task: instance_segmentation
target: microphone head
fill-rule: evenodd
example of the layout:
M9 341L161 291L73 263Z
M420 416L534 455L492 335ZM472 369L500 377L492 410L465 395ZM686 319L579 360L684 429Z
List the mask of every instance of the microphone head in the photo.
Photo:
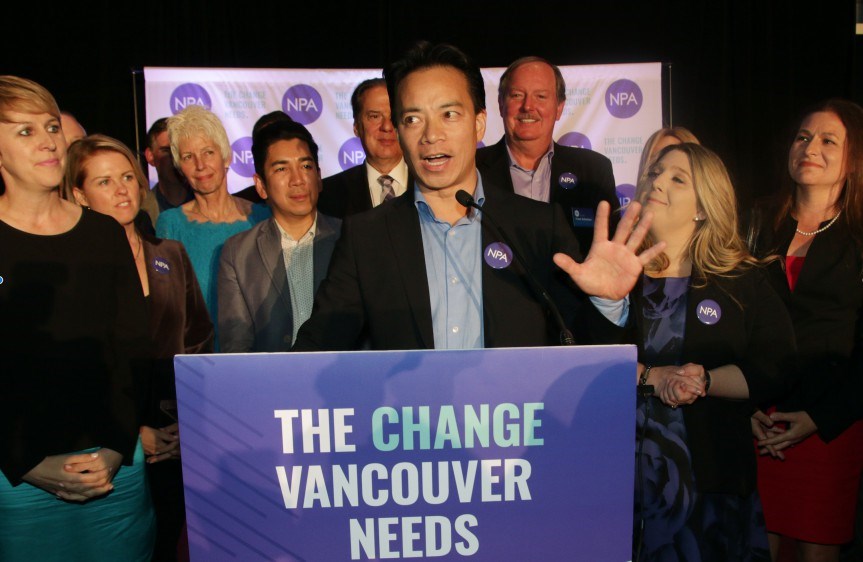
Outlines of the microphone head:
M464 190L460 190L454 195L458 203L465 207L470 207L475 205L474 197Z

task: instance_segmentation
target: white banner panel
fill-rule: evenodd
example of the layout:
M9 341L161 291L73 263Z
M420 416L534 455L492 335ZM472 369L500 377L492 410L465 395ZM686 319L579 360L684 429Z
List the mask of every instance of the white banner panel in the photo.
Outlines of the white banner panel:
M252 184L254 171L251 150L251 133L254 122L262 115L280 109L308 128L320 147L320 162L323 178L365 161L360 141L353 135L350 96L357 84L365 79L382 76L379 69L329 69L323 70L275 69L163 68L144 68L147 129L156 119L175 114L190 104L204 105L218 115L226 128L234 152L228 178L230 191L235 192ZM556 127L555 138L561 144L588 148L606 155L612 162L622 204L632 196L641 149L648 136L662 124L661 63L561 66L567 86L567 98L562 118ZM483 69L489 118L484 144L495 144L504 134L497 103L497 88L503 68ZM156 172L150 168L151 185L156 182Z

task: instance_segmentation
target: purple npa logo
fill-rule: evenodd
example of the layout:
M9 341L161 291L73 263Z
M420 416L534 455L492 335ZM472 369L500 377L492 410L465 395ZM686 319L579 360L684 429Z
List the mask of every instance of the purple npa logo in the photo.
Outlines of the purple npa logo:
M493 242L486 247L484 253L484 260L489 266L495 269L502 269L510 266L513 258L513 252L506 244L498 242Z
M627 205L633 200L636 188L635 185L629 184L621 184L616 187L616 194L619 199L620 203L620 207L623 208Z
M165 258L159 257L155 257L152 263L153 267L156 271L162 274L166 274L170 273L170 267L169 263Z
M592 145L590 139L585 135L579 132L570 132L561 136L558 140L558 144L570 147L574 147L592 150Z
M366 156L360 139L356 137L352 137L342 144L338 151L338 161L342 171L364 163Z
M211 110L212 104L210 95L202 86L192 83L186 83L175 88L170 97L170 110L173 116L191 105L198 105Z
M696 312L698 318L703 324L712 325L718 323L721 318L722 312L720 306L716 301L709 299L705 299L698 304Z
M282 99L282 108L295 122L305 125L315 122L321 116L323 109L323 103L322 98L318 91L311 86L304 84L299 84L289 88L285 93Z
M234 172L243 177L250 178L255 174L254 161L252 154L252 137L241 137L235 141L231 146L232 157L230 167Z
M624 119L633 117L641 109L643 102L643 95L641 90L635 82L627 79L621 79L612 83L607 89L605 93L605 103L608 110L611 115L618 118Z
M578 177L574 174L570 172L564 172L559 176L558 181L561 188L569 190L574 188L578 183Z

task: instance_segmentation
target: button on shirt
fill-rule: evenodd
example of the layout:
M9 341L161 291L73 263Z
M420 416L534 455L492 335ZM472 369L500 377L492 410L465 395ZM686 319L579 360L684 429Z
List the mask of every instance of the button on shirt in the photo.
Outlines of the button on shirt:
M408 168L403 158L389 173L383 174L367 163L365 165L367 173L367 179L370 191L372 206L375 207L382 203L381 185L378 179L383 175L390 175L393 179L392 186L396 197L401 195L407 190L408 174Z
M291 302L293 332L291 341L295 341L297 333L302 324L310 317L314 298L313 263L313 243L316 232L317 217L310 228L297 242L274 220L281 234L280 238L284 262L287 275Z
M508 146L506 148L510 165L509 169L515 193L539 201L550 202L551 163L554 155L553 142L548 151L540 158L537 170L528 170L517 164Z
M454 225L437 219L419 189L415 185L415 204L418 211L427 274L432 317L435 349L478 349L484 347L482 278L482 245L480 213L474 208ZM484 202L484 192L480 178L473 196L481 206Z

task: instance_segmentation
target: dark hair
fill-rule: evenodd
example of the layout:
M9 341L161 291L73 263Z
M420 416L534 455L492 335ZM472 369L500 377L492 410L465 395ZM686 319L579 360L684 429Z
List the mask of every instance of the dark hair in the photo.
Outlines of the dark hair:
M478 113L486 108L485 101L484 81L479 67L467 55L457 48L448 44L440 44L434 45L426 41L420 41L411 48L399 59L391 63L384 71L393 121L397 122L399 118L396 109L398 86L407 76L416 71L434 67L451 67L461 72L466 78L470 95L474 106L474 111Z
M845 181L837 201L837 207L843 211L839 220L845 222L857 244L863 247L863 108L852 101L836 98L832 98L814 105L805 111L797 122L798 126L808 116L818 112L827 112L835 114L846 128L844 163ZM786 181L786 188L781 195L780 211L777 215L774 229L778 228L784 218L789 214L795 203L796 186L789 176Z
M265 177L263 170L270 146L281 140L289 140L298 139L306 142L317 167L319 167L318 158L318 147L309 131L302 125L291 120L276 120L257 129L253 133L252 155L253 155L255 171L261 178Z
M156 141L156 137L162 133L167 131L167 116L156 120L151 126L147 132L146 137L146 147L152 149Z
M283 111L279 110L275 110L260 117L253 126L252 135L254 136L259 130L268 125L277 122L283 121L290 122L294 122L292 118Z
M353 118L356 121L362 112L362 105L361 98L370 89L381 86L386 87L386 81L382 78L373 78L361 82L354 90L351 97L351 102Z
M509 65L502 75L500 79L498 90L498 101L502 100L508 89L512 74L516 69L525 64L532 63L540 63L548 65L553 71L555 78L555 92L558 103L566 101L566 84L559 67L551 63L547 60L537 56L526 56L518 59Z

